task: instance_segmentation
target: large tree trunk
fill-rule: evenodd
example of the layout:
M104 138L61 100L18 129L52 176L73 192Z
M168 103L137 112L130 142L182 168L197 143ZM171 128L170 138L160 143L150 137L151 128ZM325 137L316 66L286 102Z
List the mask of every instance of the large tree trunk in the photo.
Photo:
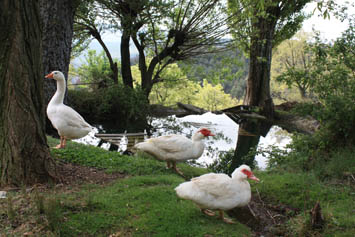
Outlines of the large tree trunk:
M71 48L73 33L74 14L79 1L63 0L40 0L40 13L42 22L43 32L42 40L43 44L43 73L42 78L51 71L56 70L62 71L67 81L70 61ZM56 90L56 84L54 80L47 80L44 82L45 104L47 105ZM46 132L49 134L54 135L58 134L52 126L48 118L46 121ZM67 102L66 96L64 101Z
M270 21L263 19L259 19L259 22L255 26L259 33L251 37L250 56L249 73L247 83L247 89L243 104L251 106L257 106L261 109L260 113L269 119L273 119L274 115L274 106L270 91L270 76L272 52L272 43L275 25L276 22ZM229 173L232 173L240 164L245 163L249 165L253 165L254 158L246 160L244 158L251 149L256 147L260 139L260 135L266 136L271 126L271 124L264 122L260 122L256 123L252 121L246 121L240 125L238 133L238 139L232 163L230 167ZM245 136L245 132L252 134Z
M39 10L39 0L23 0L19 1L7 0L2 0L0 3L1 14L0 19L0 43L0 91L0 186L11 185L19 186L26 184L33 184L39 182L46 182L50 180L55 168L54 163L50 155L46 140L44 129L45 121L45 109L43 91L42 49Z

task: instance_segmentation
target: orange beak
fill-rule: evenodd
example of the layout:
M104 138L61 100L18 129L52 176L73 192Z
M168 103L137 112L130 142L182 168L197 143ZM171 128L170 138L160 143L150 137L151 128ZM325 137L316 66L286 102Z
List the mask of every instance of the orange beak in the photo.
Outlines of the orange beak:
M53 79L53 72L49 73L49 74L44 77L47 78Z

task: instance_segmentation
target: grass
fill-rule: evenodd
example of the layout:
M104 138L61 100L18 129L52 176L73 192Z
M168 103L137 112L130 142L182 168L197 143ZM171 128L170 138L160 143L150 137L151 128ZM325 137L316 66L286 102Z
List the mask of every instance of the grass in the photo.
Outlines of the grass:
M275 171L270 172L256 172L257 176L263 181L258 185L253 187L254 192L257 188L263 199L275 204L282 203L297 208L301 211L299 215L291 219L288 223L289 232L296 236L355 236L355 192L354 187L343 183L328 184L320 181L313 172L303 173L294 173ZM311 230L309 223L309 212L318 200L319 200L326 223L324 229L320 231Z
M146 155L142 156L126 156L116 152L110 152L97 147L80 144L73 142L68 142L66 149L52 149L51 152L53 156L58 158L75 164L94 167L104 169L108 172L118 172L129 175L153 175L171 174L171 171L166 169L166 163L157 161L153 158ZM205 169L194 167L184 164L178 164L178 166L188 178L206 173ZM51 148L59 142L55 139L50 137L48 139L48 143Z
M176 186L182 181L181 178L173 175L163 175L159 176L135 176L118 182L105 188L89 192L92 200L91 208L84 208L76 213L71 212L66 216L68 220L61 228L61 234L68 236L106 236L111 233L119 233L123 236L203 236L209 235L216 236L230 236L236 233L243 234L249 233L248 229L240 224L235 226L227 225L215 218L210 218L206 217L191 203L177 198L173 189ZM82 200L87 194L87 190L83 190L77 199ZM72 207L68 206L68 210L72 210Z
M165 167L165 163L157 161L147 156L129 157L95 147L72 142L68 142L68 148L60 150L51 149L52 155L60 159L80 165L96 167L112 173L118 172L127 175L106 185L86 184L66 188L54 186L50 189L35 189L28 194L24 188L17 192L10 192L10 199L0 199L0 236L21 236L27 233L39 236L192 236L250 236L252 232L249 228L239 223L232 225L226 224L215 217L205 216L191 201L178 199L173 188L185 180ZM255 196L258 192L265 203L277 205L281 203L299 209L300 213L292 217L282 228L285 236L355 236L355 189L350 183L338 182L328 183L320 180L315 172L288 172L278 169L271 171L256 171L256 176L262 179L261 183L251 185ZM310 225L310 218L309 211L317 201L321 202L322 212L326 220L324 230L311 230ZM178 164L179 169L190 178L209 172L205 169L198 168L183 164ZM48 138L50 147L57 144L59 140Z
M49 190L35 190L25 196L22 192L12 192L11 207L11 213L15 213L10 221L7 211L1 208L6 202L0 199L0 236L21 236L28 233L40 236L174 236L250 236L250 229L242 224L228 225L215 217L209 217L202 214L197 206L188 201L179 199L175 193L174 188L185 180L170 170L165 169L165 164L149 157L133 157L123 156L116 152L106 151L96 147L79 144L69 141L67 149L57 150L50 150L53 156L66 161L86 166L91 166L105 169L109 172L118 172L126 174L125 178L118 179L106 185L86 184L76 187L66 187L65 191L59 187L54 187ZM185 164L179 164L178 167L189 177L198 176L207 172L206 169L192 167ZM48 138L49 146L52 147L58 143L56 139Z

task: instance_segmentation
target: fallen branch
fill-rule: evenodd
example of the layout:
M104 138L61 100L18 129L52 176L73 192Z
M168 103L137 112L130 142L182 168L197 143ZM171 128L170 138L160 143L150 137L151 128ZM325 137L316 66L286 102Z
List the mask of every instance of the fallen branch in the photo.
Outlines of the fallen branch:
M183 117L189 115L201 115L207 112L211 112L215 114L225 114L235 122L238 124L240 124L247 120L256 120L279 126L289 132L297 132L310 135L314 133L319 127L319 122L310 116L301 117L291 113L286 110L276 110L275 113L274 119L269 119L264 116L252 111L250 106L240 105L225 109L221 110L211 111L206 110L202 108L195 106L189 104L177 103L177 108L168 107L160 105L151 105L151 115L158 117L164 117L172 115L176 115L178 117ZM277 107L278 108L283 109L282 105Z

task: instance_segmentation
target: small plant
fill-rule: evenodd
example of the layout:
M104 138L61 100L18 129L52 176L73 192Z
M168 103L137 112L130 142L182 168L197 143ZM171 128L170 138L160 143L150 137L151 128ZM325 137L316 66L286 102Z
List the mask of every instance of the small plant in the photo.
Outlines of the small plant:
M8 219L12 222L14 221L16 216L16 212L15 212L13 204L14 202L12 195L8 195L7 202L7 213Z
M43 214L44 212L44 199L43 195L42 195L39 193L37 188L35 188L34 191L34 201L36 209L38 213L39 214Z
M221 151L219 157L215 159L213 163L207 166L207 168L217 173L224 173L228 174L234 155L234 149L232 149L228 151ZM252 169L256 167L256 162L253 157L254 157L256 153L252 148L251 151L245 156L244 156L240 162L240 165L245 164L249 165ZM254 160L251 162L249 161Z
M44 213L47 219L48 223L48 225L51 231L55 232L60 229L59 228L61 224L61 208L60 201L55 197L51 197L47 199L45 203Z

